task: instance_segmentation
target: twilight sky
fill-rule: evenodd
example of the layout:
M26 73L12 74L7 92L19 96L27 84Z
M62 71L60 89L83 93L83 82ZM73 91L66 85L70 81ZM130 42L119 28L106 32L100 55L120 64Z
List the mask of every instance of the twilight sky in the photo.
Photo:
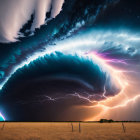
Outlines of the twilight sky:
M140 93L140 44L140 17L139 0L84 0L27 0L0 0L0 87L0 120L13 121L86 121L95 121L104 118L118 120L128 120L139 121L140 115L139 107Z

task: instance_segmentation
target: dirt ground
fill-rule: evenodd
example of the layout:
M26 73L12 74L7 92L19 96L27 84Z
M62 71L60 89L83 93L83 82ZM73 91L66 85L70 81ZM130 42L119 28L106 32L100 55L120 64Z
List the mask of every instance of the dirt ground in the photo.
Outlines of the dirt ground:
M73 123L73 126L74 132L72 132L72 128L71 123L67 122L51 123L46 123L48 122L42 123L16 123L6 122L3 129L3 124L1 121L0 126L0 140L140 140L140 123L123 123L126 128L126 132L124 134L123 128L121 123L80 123L81 128L81 132L79 134L79 123Z

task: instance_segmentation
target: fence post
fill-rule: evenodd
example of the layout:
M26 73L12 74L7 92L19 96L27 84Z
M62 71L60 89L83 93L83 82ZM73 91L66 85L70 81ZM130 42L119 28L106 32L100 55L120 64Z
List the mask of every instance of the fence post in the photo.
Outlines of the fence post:
M5 125L5 120L2 126L1 130L3 130Z
M81 133L81 126L79 121L79 133Z
M123 122L122 121L122 125L124 133L126 132L126 127L125 127Z
M73 131L73 123L71 121L72 133Z

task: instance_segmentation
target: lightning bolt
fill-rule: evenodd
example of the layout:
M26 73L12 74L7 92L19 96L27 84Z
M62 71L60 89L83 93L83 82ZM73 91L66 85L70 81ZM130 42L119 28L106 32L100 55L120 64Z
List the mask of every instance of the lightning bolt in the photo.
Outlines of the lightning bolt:
M100 57L95 53L93 52L89 54L94 58L95 59L96 59L102 63L102 64L107 66L112 72L113 76L115 76L115 77L120 85L121 86L121 90L120 93L113 97L105 98L106 100L101 101L97 102L96 106L95 104L92 106L87 107L90 108L95 108L99 107L103 109L103 111L96 116L92 118L87 119L86 121L97 120L99 120L101 117L103 115L108 111L119 108L126 107L129 103L134 102L139 98L140 98L140 95L137 95L132 98L128 99L127 98L124 102L117 105L111 106L106 105L104 104L114 99L123 94L125 94L125 92L124 92L127 87L128 85L129 87L129 81L127 81L124 75L125 72L134 72L132 71L126 71L115 69L109 65L107 64L109 63L106 63L111 61L107 61ZM122 61L117 61L117 63L119 63ZM103 93L104 97L106 97L105 94L104 92L104 95ZM94 102L89 101L92 103ZM80 95L79 97L81 98ZM88 100L90 99L85 99ZM84 99L83 97L82 99Z

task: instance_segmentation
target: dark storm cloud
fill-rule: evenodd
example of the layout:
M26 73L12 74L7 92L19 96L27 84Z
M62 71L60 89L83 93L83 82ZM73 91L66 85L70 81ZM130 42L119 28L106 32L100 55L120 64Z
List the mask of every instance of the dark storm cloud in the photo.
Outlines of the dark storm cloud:
M120 27L125 29L126 27L134 31L136 31L140 29L139 27L140 23L140 9L138 5L140 5L140 1L138 0L120 0L117 4L113 6L109 6L104 12L100 13L100 14L97 19L95 24L102 27L103 26L107 28L120 28Z
M57 115L62 112L66 110L74 105L84 105L89 103L84 101L83 102L77 97L77 98L71 95L77 93L82 96L86 98L89 94L96 95L91 97L92 100L101 100L105 97L102 96L104 91L105 86L107 96L113 96L119 92L119 89L115 88L115 84L111 83L111 78L108 73L103 71L98 65L88 58L80 57L77 55L66 55L57 52L56 54L47 55L44 57L39 59L20 69L12 76L4 87L1 93L2 94L1 99L1 106L5 106L7 114L11 109L10 105L15 108L15 111L20 109L22 115L14 116L14 120L24 120L29 121L34 120L43 121L45 116L45 121L51 121L50 118L58 121ZM44 106L47 111L46 115L43 110L40 109L40 114L35 115L30 112L36 112L39 107L44 105ZM51 112L56 106L60 106L59 111L53 114ZM27 105L32 106L29 111L25 110ZM49 97L56 100L50 104ZM67 105L62 107L62 103L67 103ZM61 116L64 121L68 119ZM47 113L52 116L47 116ZM12 108L12 113L14 112ZM30 116L28 119L28 115ZM43 113L44 116L42 117Z

